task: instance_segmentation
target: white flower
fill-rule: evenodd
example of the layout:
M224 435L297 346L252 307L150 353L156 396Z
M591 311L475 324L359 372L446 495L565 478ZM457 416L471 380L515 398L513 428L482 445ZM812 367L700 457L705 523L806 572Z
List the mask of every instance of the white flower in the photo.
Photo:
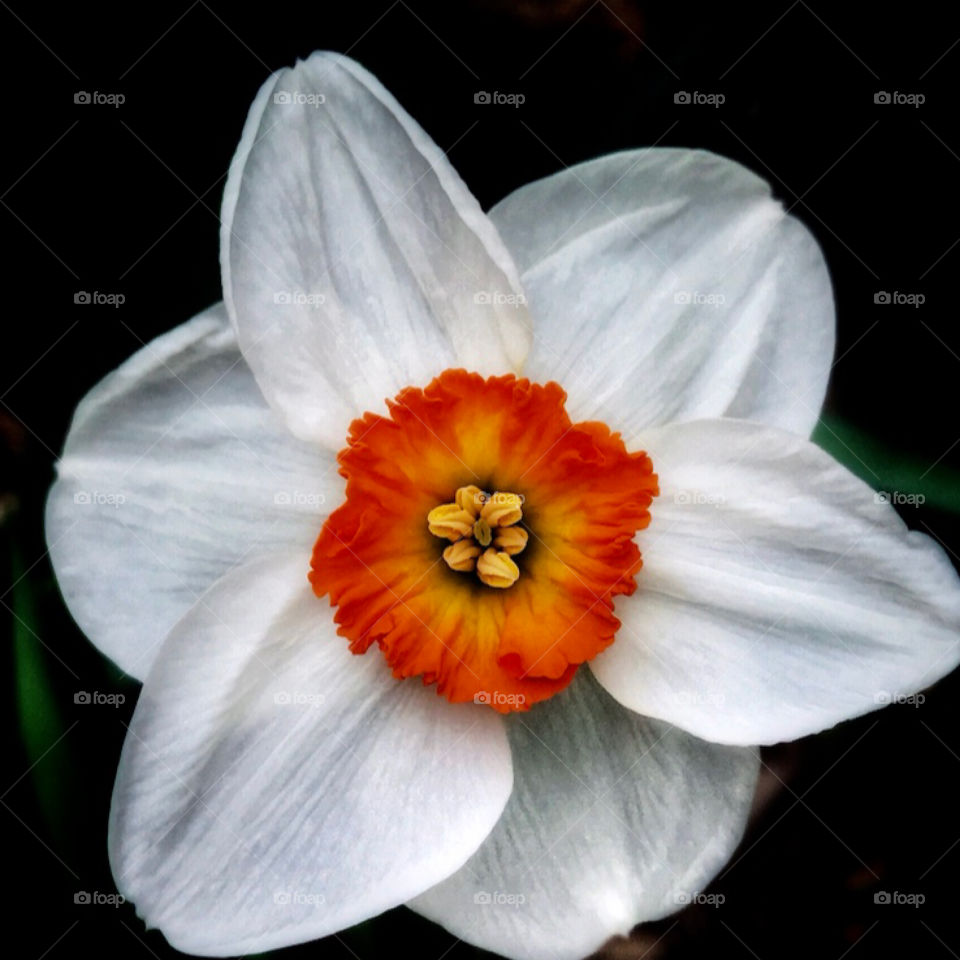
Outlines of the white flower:
M941 550L928 537L908 531L890 505L804 438L818 419L834 349L833 300L821 252L802 225L784 214L766 184L737 164L700 151L649 149L601 157L520 189L485 215L434 143L367 72L343 56L317 54L269 79L255 100L224 192L222 265L225 301L152 343L97 386L78 408L49 500L47 534L53 562L68 606L89 637L144 686L121 758L110 822L110 861L120 890L178 949L204 955L245 954L321 937L404 902L461 938L515 958L579 958L638 921L664 917L709 883L740 839L758 770L755 745L804 736L930 685L959 662L957 577ZM476 689L478 703L450 703L416 680L396 680L376 650L354 657L307 581L312 546L327 516L345 502L336 457L354 417L385 410L384 398L413 386L417 394L448 369L467 368L485 377L523 372L534 383L558 381L573 421L603 421L633 450L647 450L661 491L642 530L649 496L632 501L597 492L598 510L632 510L627 536L596 540L583 570L609 550L633 551L631 532L644 553L636 593L617 597L616 642L581 668L567 690L513 713L531 665L511 691ZM508 598L537 595L536 559L509 561L527 543L524 533L501 533L530 518L529 551L548 503L508 500L511 517L490 514L492 533L448 509L459 530L432 525L460 545L442 571L463 594ZM439 630L454 644L480 630L470 619L423 622L424 650ZM340 618L357 594L353 617L377 608L357 580L336 587ZM487 563L488 580L476 582L478 544L500 532L502 550ZM452 699L467 699L447 662L436 678ZM527 653L521 636L491 669L515 667ZM607 625L612 594L632 591L631 576L602 597ZM566 617L567 595L555 592L546 609ZM572 674L583 657L556 639ZM542 682L564 686L561 666L543 670ZM314 578L324 578L327 555L314 555ZM621 442L598 428L594 439L612 449Z

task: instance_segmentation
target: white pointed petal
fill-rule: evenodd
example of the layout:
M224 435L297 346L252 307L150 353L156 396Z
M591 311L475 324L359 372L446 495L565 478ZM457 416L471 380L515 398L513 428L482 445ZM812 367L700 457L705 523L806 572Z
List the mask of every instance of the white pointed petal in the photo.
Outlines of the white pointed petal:
M567 390L573 419L600 419L630 434L647 426L702 417L728 416L755 419L809 436L822 405L835 344L833 296L823 256L809 232L773 199L767 183L735 162L699 150L649 149L615 154L584 163L522 188L489 211L520 267L535 324L535 341L524 372L534 380L556 379Z
M408 904L468 942L518 960L579 960L599 948L608 937L678 910L705 887L729 857L741 837L753 795L758 766L755 750L709 744L669 725L631 713L615 703L586 671L582 671L569 689L520 716L510 718L509 730L515 765L515 789L494 831L461 871Z
M46 538L57 580L70 611L88 637L129 675L144 678L166 633L210 584L233 566L258 552L299 545L308 554L327 513L338 505L344 489L332 454L294 438L269 408L241 356L223 306L219 304L150 343L97 385L82 401L75 414L46 508Z
M307 582L305 558L297 555L257 560L220 580L173 630L143 688L123 751L111 810L110 859L117 885L150 927L158 927L175 947L187 953L219 956L254 953L331 934L409 899L457 870L488 834L508 799L512 781L510 753L502 719L490 709L450 704L419 683L396 681L376 650L357 657L337 635L328 605L313 595Z
M960 582L944 551L928 536L909 530L888 502L814 445L789 433L743 421L700 421L648 432L642 439L660 479L661 494L651 509L652 525L637 538L644 556L637 594L616 604L621 626L614 644L591 663L595 675L618 700L641 713L665 719L707 739L728 743L770 743L804 736L916 693L942 677L960 663Z
M375 78L353 61L333 53L319 53L270 78L253 105L225 190L221 252L225 297L243 349L263 389L297 435L340 448L351 420L366 410L382 411L384 399L409 385L425 385L445 368L459 365L488 375L520 369L532 336L517 271L498 234L441 151Z

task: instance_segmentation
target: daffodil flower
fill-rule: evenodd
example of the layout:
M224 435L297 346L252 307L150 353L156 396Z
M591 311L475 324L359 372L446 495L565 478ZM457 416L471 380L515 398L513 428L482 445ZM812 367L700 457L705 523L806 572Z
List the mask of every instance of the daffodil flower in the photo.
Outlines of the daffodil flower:
M253 104L225 189L221 257L225 301L151 343L96 387L78 407L47 508L48 545L67 604L90 639L143 687L121 757L110 818L109 853L118 888L176 948L203 956L251 953L321 937L404 903L471 943L523 960L583 957L614 933L673 912L714 878L741 838L758 770L757 745L805 736L927 686L957 665L960 598L956 574L935 542L907 529L890 505L807 440L824 397L834 346L833 299L822 255L810 234L772 199L767 184L737 164L701 151L654 149L616 153L520 188L485 215L438 147L370 74L349 59L324 52L270 77Z

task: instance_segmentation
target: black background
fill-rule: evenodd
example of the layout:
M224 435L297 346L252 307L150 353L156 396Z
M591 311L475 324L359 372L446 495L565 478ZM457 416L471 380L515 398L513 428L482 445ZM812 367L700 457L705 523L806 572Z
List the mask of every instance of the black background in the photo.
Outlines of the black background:
M531 179L611 150L655 144L707 148L738 160L762 175L821 242L834 280L839 346L826 410L903 462L922 462L940 482L960 465L956 400L960 360L958 308L960 131L956 120L960 24L945 4L894 5L787 2L750 6L619 2L428 2L236 5L215 0L164 4L33 5L14 0L0 4L6 118L0 187L4 269L0 427L4 617L15 611L36 635L54 689L48 751L33 768L20 734L14 653L5 654L3 707L9 759L0 788L9 887L4 900L24 956L176 956L157 932L146 933L130 907L74 905L77 890L113 891L106 860L105 829L113 773L137 689L114 674L76 629L58 596L41 537L42 502L75 405L94 383L145 342L219 299L218 214L223 182L250 101L269 72L321 47L347 52L375 73L442 147L484 207ZM727 898L721 907L694 907L610 947L609 956L804 958L959 955L955 871L960 863L956 786L960 735L953 705L959 684L950 678L931 691L922 707L896 706L794 745L767 750L762 802L742 847L711 890ZM467 958L477 952L402 908L360 929L289 951L290 956L370 959L403 948L425 958ZM927 506L903 510L909 524L960 550L958 516ZM72 693L89 688L124 690L128 702L118 710L76 706ZM522 92L522 108L474 104L476 90ZM122 308L73 304L79 290L124 294ZM673 103L677 90L725 94L720 108ZM921 907L874 904L878 890L924 894ZM873 303L880 290L924 295L920 308ZM124 94L121 107L74 103L78 91ZM920 107L873 102L877 91L922 93ZM45 780L60 800L54 810L37 801ZM25 587L37 609L16 607Z

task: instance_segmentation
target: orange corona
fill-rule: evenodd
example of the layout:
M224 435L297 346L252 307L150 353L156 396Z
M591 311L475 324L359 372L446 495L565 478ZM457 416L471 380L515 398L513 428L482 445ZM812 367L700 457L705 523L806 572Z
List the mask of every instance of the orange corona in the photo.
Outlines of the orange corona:
M511 375L487 378L461 370L447 370L425 388L407 388L388 404L389 417L368 413L352 423L346 446L339 454L340 473L347 479L346 502L329 516L314 547L310 580L317 596L329 595L339 631L358 655L377 643L397 678L420 676L453 702L476 701L503 711L525 709L563 689L580 666L613 642L619 623L613 612L613 597L634 592L642 560L633 535L649 524L649 507L658 490L650 459L644 452L628 452L619 435L596 421L573 424L565 411L565 394L557 383L535 384Z

